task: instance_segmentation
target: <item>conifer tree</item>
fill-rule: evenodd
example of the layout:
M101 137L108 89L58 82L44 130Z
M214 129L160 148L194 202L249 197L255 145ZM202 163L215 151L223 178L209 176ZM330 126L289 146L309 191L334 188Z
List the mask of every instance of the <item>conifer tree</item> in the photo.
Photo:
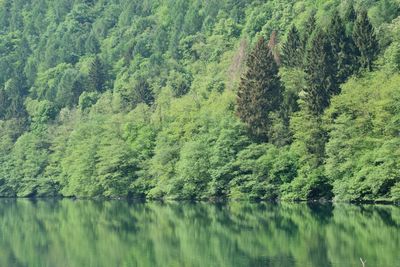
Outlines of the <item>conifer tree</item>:
M332 50L328 36L320 29L318 28L311 38L309 47L307 51L307 56L305 69L307 82L308 84L305 90L305 100L309 110L314 114L320 115L329 104L330 96L339 93L339 88L336 81L337 71L336 63L333 55Z
M91 32L85 42L85 51L89 53L93 53L95 54L99 52L100 50L100 45L98 40L93 32Z
M250 131L254 138L260 141L266 141L268 132L271 125L270 112L278 110L282 101L282 93L280 80L278 74L278 67L274 59L273 54L269 48L264 38L260 38L252 52L250 54L247 61L247 70L241 81L237 95L237 115L242 121L248 125Z
M5 90L1 87L0 88L0 120L4 118L5 117L7 108L9 105L8 97Z
M351 4L350 4L348 9L346 13L346 20L350 21L351 22L355 22L355 21L357 17L357 15L355 11L354 6Z
M346 36L348 44L348 48L350 49L349 54L350 52L352 63L352 71L353 73L359 70L360 68L359 62L358 59L360 55L360 52L354 41L353 34L354 25L357 17L354 7L352 4L350 4L345 14L343 22L344 22L346 30Z
M376 58L379 52L379 45L375 34L374 29L368 18L367 11L363 10L357 14L357 18L354 25L353 34L353 39L360 53L358 61L361 67L371 71L373 67L373 62Z
M356 59L354 55L354 51L355 45L352 39L347 36L345 26L338 12L336 10L333 15L328 34L329 37L333 55L336 62L337 70L336 82L339 84L343 83L348 77L352 75L356 67Z
M151 105L154 101L154 95L152 90L149 84L143 77L139 77L136 81L132 92L132 104L135 106L140 103L144 103L148 105Z
M309 40L311 37L316 27L315 11L313 10L312 10L306 22L303 27L304 27L303 32L302 39L301 37L302 46L304 50L304 52L307 48Z
M356 19L356 13L352 4L350 4L347 9L344 16L344 20L346 23L346 33L349 37L350 36L352 35L354 23Z
M92 62L90 67L89 74L89 84L91 88L92 92L93 91L103 92L105 88L106 76L106 70L104 65L98 56L96 56Z
M302 45L299 33L295 25L294 26L293 24L288 33L286 42L283 44L282 49L282 64L287 67L298 67L302 66L303 56L303 52Z

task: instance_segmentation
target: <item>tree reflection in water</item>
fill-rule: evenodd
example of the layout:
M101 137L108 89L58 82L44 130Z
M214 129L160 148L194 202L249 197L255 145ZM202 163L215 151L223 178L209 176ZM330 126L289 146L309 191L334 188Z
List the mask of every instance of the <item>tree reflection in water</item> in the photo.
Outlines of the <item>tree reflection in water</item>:
M368 266L400 266L400 208L395 206L367 205L360 206L344 204L327 205L313 204L285 204L232 202L228 204L190 203L177 202L169 203L150 202L142 203L122 201L54 200L17 200L5 199L0 201L0 266L187 266L274 266L287 267L300 266L327 267L360 266L360 257L367 260Z

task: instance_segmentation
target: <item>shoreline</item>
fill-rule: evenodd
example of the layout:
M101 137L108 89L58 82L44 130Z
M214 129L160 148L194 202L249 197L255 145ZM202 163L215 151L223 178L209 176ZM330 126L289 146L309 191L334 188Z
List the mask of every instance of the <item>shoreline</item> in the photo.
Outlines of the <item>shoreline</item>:
M160 198L156 199L142 198L116 197L67 197L63 196L51 197L8 197L0 196L0 200L4 200L6 199L13 200L17 200L21 199L34 201L37 200L74 200L105 201L122 201L142 203L153 202L166 203L170 202L193 203L223 204L235 203L244 203L261 204L265 203L274 204L279 204L283 203L288 204L311 204L328 205L339 204L362 205L377 205L400 206L400 202L395 201L383 200L379 200L351 201L329 200L295 200L291 201L285 200L259 200L237 199L222 198L218 199L178 199L168 198L164 199Z

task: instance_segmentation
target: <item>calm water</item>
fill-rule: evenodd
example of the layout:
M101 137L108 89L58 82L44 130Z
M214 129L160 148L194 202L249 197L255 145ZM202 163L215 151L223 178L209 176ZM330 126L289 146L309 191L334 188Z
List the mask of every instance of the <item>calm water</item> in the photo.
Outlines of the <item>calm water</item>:
M301 266L330 267L362 266L358 258L367 259L366 267L393 267L400 266L400 207L368 205L362 206L347 205L265 204L233 203L226 205L178 203L128 203L124 201L76 201L70 200L50 201L10 200L0 200L0 266L75 266L79 267L146 266L208 267L217 266L233 267L238 266L272 266L287 267Z

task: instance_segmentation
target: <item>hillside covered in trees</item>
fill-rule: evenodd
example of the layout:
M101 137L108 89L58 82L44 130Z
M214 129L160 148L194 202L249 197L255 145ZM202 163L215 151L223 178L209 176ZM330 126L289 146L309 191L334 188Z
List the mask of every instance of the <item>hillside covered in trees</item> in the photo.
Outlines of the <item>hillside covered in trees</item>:
M304 0L300 1L282 0L48 0L0 0L0 196L39 197L46 196L170 198L175 199L206 199L299 200L332 199L342 201L400 201L400 0Z

